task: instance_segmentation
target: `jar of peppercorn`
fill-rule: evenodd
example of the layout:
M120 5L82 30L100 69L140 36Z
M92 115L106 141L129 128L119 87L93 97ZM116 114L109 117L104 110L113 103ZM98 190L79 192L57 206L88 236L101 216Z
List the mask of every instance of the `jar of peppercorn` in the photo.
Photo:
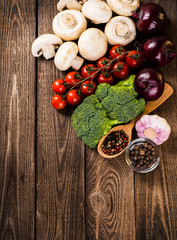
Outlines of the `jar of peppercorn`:
M139 138L132 141L131 142L128 146L125 153L125 158L128 165L135 171L141 173L145 173L150 172L155 169L158 165L160 161L160 154L157 145L152 141L148 139L143 138Z

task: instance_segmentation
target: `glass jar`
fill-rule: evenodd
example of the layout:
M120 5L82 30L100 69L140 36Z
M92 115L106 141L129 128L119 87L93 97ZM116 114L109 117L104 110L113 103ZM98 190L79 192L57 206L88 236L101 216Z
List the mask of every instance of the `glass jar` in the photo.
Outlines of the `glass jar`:
M146 173L150 172L155 169L158 165L160 161L160 155L159 150L156 144L152 141L148 139L144 138L139 138L130 142L125 152L125 158L128 165L135 171L139 173ZM141 151L137 151L139 150L134 148L136 147L134 146L138 146L137 148L141 149ZM147 149L143 146L145 146L148 145ZM148 147L151 145L153 147ZM153 153L152 151L153 149Z

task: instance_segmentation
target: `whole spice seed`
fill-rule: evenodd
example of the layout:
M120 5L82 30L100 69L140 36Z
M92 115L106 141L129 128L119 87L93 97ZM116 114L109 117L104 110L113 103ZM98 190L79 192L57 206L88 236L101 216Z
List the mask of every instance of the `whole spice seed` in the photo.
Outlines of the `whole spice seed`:
M143 144L138 145L133 146L133 147L130 151L130 158L132 166L133 166L138 169L144 169L152 167L152 166L156 161L156 154L157 156L156 150L152 145L146 142Z
M102 145L101 146L102 151L106 154L109 155L114 155L121 152L127 147L128 143L128 137L124 131L122 130L120 131L114 131L109 134L105 139ZM132 156L134 153L135 152L132 152Z

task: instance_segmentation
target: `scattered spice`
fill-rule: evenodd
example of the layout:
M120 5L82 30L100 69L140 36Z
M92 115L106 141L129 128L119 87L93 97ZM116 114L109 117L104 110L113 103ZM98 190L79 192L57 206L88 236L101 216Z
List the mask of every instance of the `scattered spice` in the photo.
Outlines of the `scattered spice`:
M132 149L131 148L129 157L131 161L132 166L133 166L138 169L144 169L149 168L156 162L157 158L157 153L155 148L149 143L145 142L144 144L138 144L134 145Z
M105 139L102 145L101 146L102 151L106 154L109 155L114 155L121 152L127 147L128 143L128 137L126 133L122 130L120 131L114 131L109 134Z

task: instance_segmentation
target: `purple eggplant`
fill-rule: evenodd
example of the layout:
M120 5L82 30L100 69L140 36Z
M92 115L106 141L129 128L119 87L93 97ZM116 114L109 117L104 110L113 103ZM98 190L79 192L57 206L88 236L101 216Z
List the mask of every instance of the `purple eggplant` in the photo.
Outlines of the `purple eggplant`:
M142 97L146 100L148 101L152 101L158 99L162 94L164 90L164 77L161 71L155 68L145 68L141 70L140 70L135 79L134 85L135 89L139 94Z
M167 27L168 23L168 19L165 11L160 5L153 3L147 3L149 4L145 4L140 7L138 12L132 15L137 19L136 23L137 29L141 32L146 34L150 34L163 31Z
M169 63L175 56L175 48L174 43L170 40L168 36L160 36L158 37L154 37L145 41L141 46L142 54L144 58L148 63L158 66L163 66Z

